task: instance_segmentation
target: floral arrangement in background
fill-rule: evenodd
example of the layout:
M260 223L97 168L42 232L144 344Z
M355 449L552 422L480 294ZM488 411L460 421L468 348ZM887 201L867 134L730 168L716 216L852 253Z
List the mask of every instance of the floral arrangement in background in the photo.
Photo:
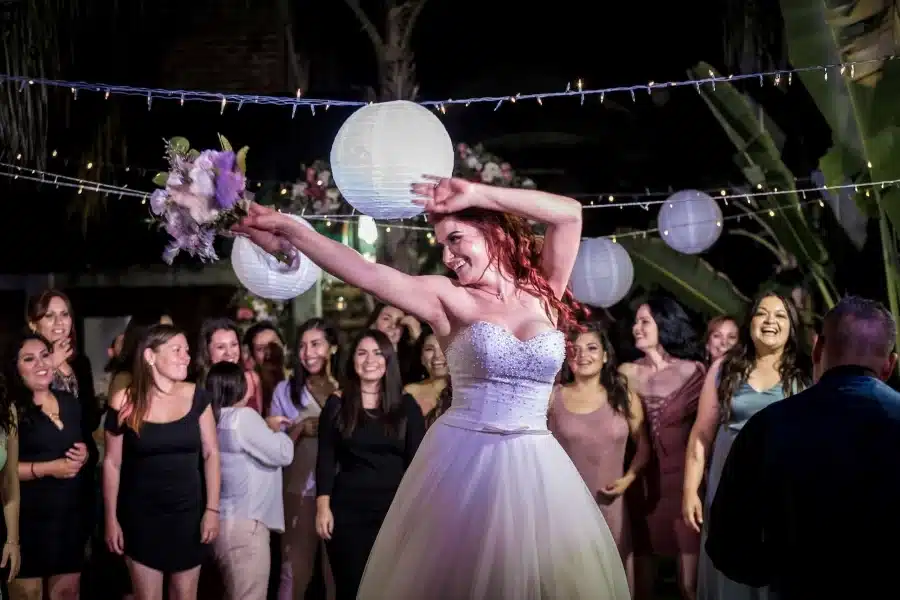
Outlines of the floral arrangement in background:
M281 321L287 312L287 303L257 297L247 290L242 288L233 297L231 304L234 308L234 319L241 327L245 328L259 321L271 321L277 323Z
M160 187L150 197L151 221L167 232L172 239L163 252L163 260L170 265L179 253L183 251L206 262L218 260L214 247L215 235L224 233L246 214L252 195L246 189L246 160L248 146L234 152L226 137L219 135L221 150L193 150L186 138L176 137L166 142L166 155L170 168L168 172L158 173L152 181Z
M285 202L279 198L275 200L283 210L294 213L305 212L318 215L340 214L342 210L348 207L333 180L329 164L323 160L319 160L306 167L304 178L295 182L290 190L290 200ZM498 157L485 151L482 145L470 146L461 142L456 149L456 162L453 175L466 179L500 186L532 189L536 187L531 179L518 176L509 164Z
M536 187L534 182L528 178L519 177L508 163L496 156L485 151L481 143L472 147L464 143L459 143L456 148L457 152L454 173L457 177L498 186L532 189Z

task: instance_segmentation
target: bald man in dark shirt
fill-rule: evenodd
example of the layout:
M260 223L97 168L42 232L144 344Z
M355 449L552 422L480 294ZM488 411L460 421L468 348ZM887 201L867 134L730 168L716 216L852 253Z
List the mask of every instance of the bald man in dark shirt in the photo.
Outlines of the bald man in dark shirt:
M714 565L730 579L755 587L769 586L781 600L858 599L900 597L900 418L900 394L883 383L895 368L896 322L879 302L848 296L828 313L813 353L817 383L805 391L767 407L748 421L730 450L711 509L706 549Z

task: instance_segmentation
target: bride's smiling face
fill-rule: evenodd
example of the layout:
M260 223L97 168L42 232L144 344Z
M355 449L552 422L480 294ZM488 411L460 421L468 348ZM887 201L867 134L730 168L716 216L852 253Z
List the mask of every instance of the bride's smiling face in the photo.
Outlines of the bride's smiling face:
M490 265L491 261L487 240L480 230L468 223L450 216L439 219L435 226L435 231L438 243L444 245L442 259L445 266L450 270L454 272L462 285L472 284L480 280Z

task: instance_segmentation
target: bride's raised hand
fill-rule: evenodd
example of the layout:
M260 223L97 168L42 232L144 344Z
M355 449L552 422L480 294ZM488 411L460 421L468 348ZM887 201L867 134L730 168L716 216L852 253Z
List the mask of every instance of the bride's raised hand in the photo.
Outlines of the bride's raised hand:
M469 208L482 206L482 195L479 191L478 184L459 178L444 178L425 175L426 182L412 184L411 191L418 197L414 199L413 203L423 207L426 213L441 214L447 214L461 211Z
M248 209L248 214L230 229L232 233L246 237L271 254L284 252L286 247L290 245L284 237L293 222L288 216L273 209L252 202Z

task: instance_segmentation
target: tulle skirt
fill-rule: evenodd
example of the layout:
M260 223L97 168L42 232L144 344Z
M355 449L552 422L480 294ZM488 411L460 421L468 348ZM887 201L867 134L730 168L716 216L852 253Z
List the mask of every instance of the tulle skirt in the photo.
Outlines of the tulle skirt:
M572 600L628 600L630 596L624 568L616 545L597 504L565 451L550 433L501 434L475 431L444 423L442 418L429 430L404 477L370 555L358 595L359 600Z

